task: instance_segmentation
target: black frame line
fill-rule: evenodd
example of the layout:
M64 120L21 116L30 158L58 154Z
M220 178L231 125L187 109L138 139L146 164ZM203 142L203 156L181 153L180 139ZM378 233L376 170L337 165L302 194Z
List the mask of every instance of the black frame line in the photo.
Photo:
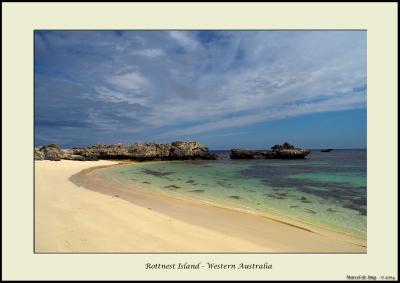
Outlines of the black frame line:
M101 0L94 3L133 3L131 4L141 3L179 3L197 3L195 4L202 3L231 3L229 4L238 3L244 4L251 3L282 3L280 2L287 3L329 3L361 3L365 4L372 3L394 3L399 1L369 1L365 2L357 1L331 1L327 2L323 1L300 1L302 2L294 1L273 1L269 2L263 1L237 1L233 2L217 1L188 1L184 2L176 1L170 1L166 2L162 1L136 1L138 2L132 1L105 1ZM55 3L93 3L92 1L59 1ZM3 1L1 2L10 3L16 2L21 3L32 3L31 1ZM36 1L34 3L46 3L49 1Z
M33 123L33 145L34 145L32 154L33 164L33 254L41 254L45 255L50 254L66 254L70 255L75 254L142 254L172 254L176 255L183 254L198 254L202 255L209 254L230 254L234 255L253 254L313 254L326 254L339 255L343 254L354 255L368 255L368 233L367 236L367 248L366 252L37 252L35 245L35 196L35 161L34 157L35 143L35 77L35 33L42 31L123 31L364 31L368 32L367 29L302 29L223 29L146 29L121 29L115 28L113 29L34 29L33 32L33 112L34 116ZM188 281L183 279L181 280L164 280L167 281ZM219 280L222 281L244 281L242 280ZM108 280L87 280L90 281L110 281ZM300 281L320 281L318 280L297 280ZM132 281L130 280L115 280L118 281ZM279 280L279 279L275 281L287 281L283 279ZM190 280L193 281L204 281L202 280ZM254 281L265 281L263 280L251 280ZM324 280L327 281L338 281L336 280ZM106 2L109 3L119 3L117 2ZM69 2L59 2L62 3L71 3ZM47 282L52 280L43 280ZM127 2L119 2L123 4ZM152 4L156 2L148 2ZM296 4L300 2L292 2ZM339 4L343 2L335 2ZM202 2L194 2L197 3L204 3Z

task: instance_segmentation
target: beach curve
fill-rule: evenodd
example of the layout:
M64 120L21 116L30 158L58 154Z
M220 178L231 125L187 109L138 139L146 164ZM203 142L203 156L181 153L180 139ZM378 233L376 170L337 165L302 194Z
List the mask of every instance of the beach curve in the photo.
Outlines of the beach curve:
M254 215L213 206L147 193L116 185L111 180L107 181L92 173L94 168L114 165L118 162L108 161L73 161L63 160L58 162L46 161L35 161L35 252L205 252L309 252L323 252L330 253L337 252L362 253L366 251L365 247L330 238L301 228Z

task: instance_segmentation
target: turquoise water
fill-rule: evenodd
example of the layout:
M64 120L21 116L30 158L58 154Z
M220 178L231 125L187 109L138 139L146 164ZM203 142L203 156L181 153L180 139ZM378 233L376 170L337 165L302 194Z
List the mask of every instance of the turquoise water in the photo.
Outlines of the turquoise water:
M335 150L326 154L313 150L306 160L230 160L226 152L219 152L225 159L216 161L170 161L137 163L124 166L111 167L101 173L107 176L128 184L132 183L144 190L160 192L174 196L194 199L260 214L280 216L280 218L314 225L350 235L363 240L366 239L367 224L366 157L366 150Z

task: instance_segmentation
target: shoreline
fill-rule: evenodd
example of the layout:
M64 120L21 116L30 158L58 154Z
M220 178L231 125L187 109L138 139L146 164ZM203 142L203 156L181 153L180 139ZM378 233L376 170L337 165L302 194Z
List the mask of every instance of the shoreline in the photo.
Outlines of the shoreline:
M35 196L34 249L35 253L146 253L229 252L257 252L263 248L244 239L237 238L183 222L160 213L133 204L122 199L109 196L79 187L69 181L70 177L81 171L92 167L116 164L118 162L106 161L87 161L83 162L63 160L58 162L50 161L43 161L35 162Z
M154 192L140 187L140 183L131 182L129 185L113 178L111 179L103 175L98 174L102 169L106 169L110 167L131 165L134 164L140 164L141 162L126 160L124 160L116 164L103 166L92 167L76 174L69 179L72 181L88 189L98 191L93 188L98 188L99 183L92 184L90 179L85 180L85 178L99 178L106 182L108 182L110 187L117 188L120 186L139 191L140 193L175 199L181 201L188 201L195 205L203 205L252 215L285 224L303 230L339 240L365 248L367 248L367 240L363 238L358 237L351 234L321 226L311 223L295 219L291 217L279 215L278 213L259 213L255 211L234 207L213 201L209 201L202 199L192 197L169 191L162 190L158 187L154 186ZM113 195L111 190L101 192L109 195ZM152 163L161 163L166 161L146 161ZM135 204L134 199L127 198L127 200ZM181 161L168 161L171 162L183 162ZM93 176L88 176L90 174Z
M246 222L250 222L265 227L282 229L286 232L297 234L301 232L314 235L309 238L318 238L324 241L331 242L330 245L347 246L344 251L366 253L366 246L361 242L356 242L350 237L339 232L334 232L315 226L302 223L291 222L272 217L245 211L225 206L198 200L181 198L173 195L154 192L146 192L139 188L129 185L101 176L98 172L103 168L111 166L122 166L133 163L131 161L105 166L95 166L82 171L70 177L70 180L79 185L91 190L113 197L117 197L144 208L151 209L179 220L205 228L239 237L243 237L261 245L265 244L259 232L250 230L252 233L243 232L243 226L249 228L249 225L242 225ZM204 213L210 214L210 210L214 220L217 215L223 214L225 218L222 222L225 222L233 217L242 221L242 224L237 224L235 229L222 228L211 223L207 223L200 217L187 217L190 211L196 215ZM322 252L335 252L335 250L343 251L343 247L319 247L315 250ZM299 251L308 252L304 247L288 247L289 251L295 252ZM178 209L172 210L168 208L171 206L178 206ZM311 235L298 235L301 237L308 237ZM314 250L312 246L307 248L311 251ZM257 236L251 235L256 232ZM283 253L286 249L282 248Z

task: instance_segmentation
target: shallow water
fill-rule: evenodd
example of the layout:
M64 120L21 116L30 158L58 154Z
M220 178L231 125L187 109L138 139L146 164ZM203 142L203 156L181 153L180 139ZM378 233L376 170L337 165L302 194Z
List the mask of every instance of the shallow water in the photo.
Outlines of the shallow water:
M127 184L131 183L145 190L156 191L187 198L196 199L251 212L268 215L278 215L286 219L315 225L346 234L365 240L367 227L366 150L334 150L328 153L322 153L318 151L312 151L306 160L230 160L228 156L229 152L218 152L224 159L216 161L170 161L137 163L125 166L111 167L101 172L106 176L114 178Z

